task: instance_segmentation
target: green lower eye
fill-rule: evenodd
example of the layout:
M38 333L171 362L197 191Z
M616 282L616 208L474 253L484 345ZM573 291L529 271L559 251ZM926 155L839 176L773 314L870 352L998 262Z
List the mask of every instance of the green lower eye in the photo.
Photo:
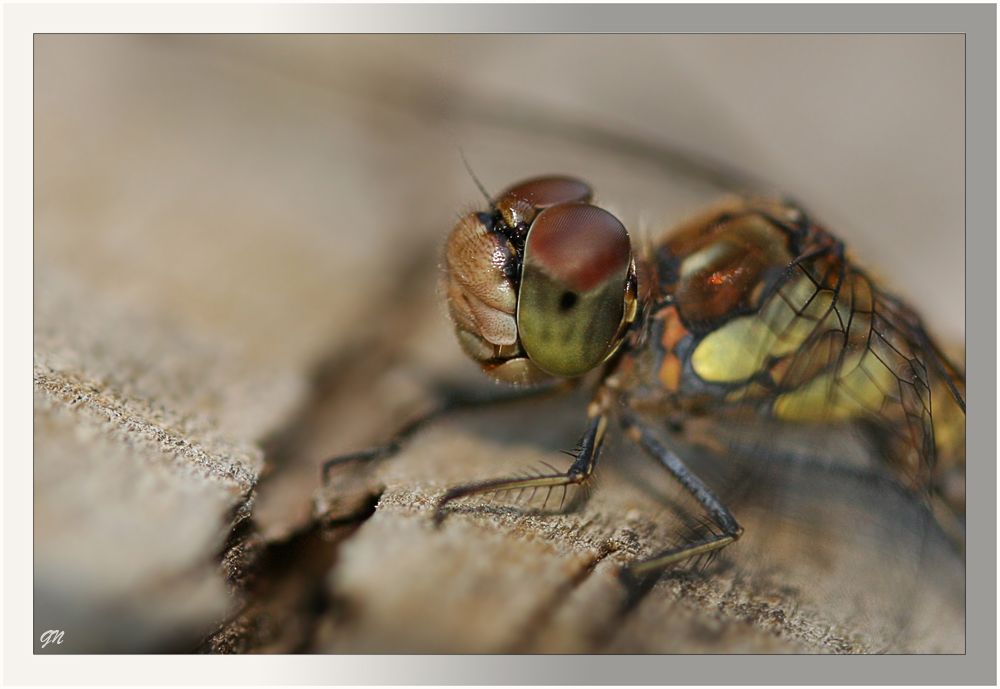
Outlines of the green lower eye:
M575 306L578 300L578 296L573 292L566 291L561 295L559 305L559 310L563 312L570 310Z
M621 223L606 211L586 204L564 204L545 209L533 223L526 239L517 313L518 331L522 345L532 362L542 370L561 377L574 377L582 375L600 364L614 348L625 310L625 293L632 258L628 235Z

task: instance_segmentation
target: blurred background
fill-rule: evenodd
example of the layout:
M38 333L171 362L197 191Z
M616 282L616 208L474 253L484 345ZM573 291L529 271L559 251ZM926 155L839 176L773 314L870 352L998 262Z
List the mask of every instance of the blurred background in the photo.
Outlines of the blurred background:
M452 634L390 635L378 620L400 620L402 601L353 618L342 612L368 596L364 528L337 536L357 553L315 530L313 502L321 459L377 443L427 401L437 380L483 385L454 342L438 293L438 265L446 233L460 215L484 203L461 157L492 194L529 174L568 173L593 183L597 199L637 233L655 236L725 192L759 189L792 196L845 241L857 259L921 311L929 327L960 360L964 341L964 45L962 35L494 35L185 36L37 35L35 39L34 199L35 435L35 627L67 629L64 652L185 651L501 651L516 648L455 626ZM938 637L927 624L908 636L892 623L902 604L886 605L878 623L831 612L827 636L729 637L680 650L828 650L962 651L964 589L950 583L937 611ZM453 458L456 440L444 438L441 447L379 479L387 515L394 485L411 497L458 480L508 473L487 461L472 474ZM531 646L519 650L670 651L681 633L642 645L642 624L605 645ZM294 582L273 563L284 558L313 574ZM809 625L829 601L849 597L842 592L814 601ZM254 587L252 572L277 582L266 595ZM392 523L372 520L373 537L387 538ZM607 518L608 539L619 505L598 505ZM806 609L797 593L788 609ZM497 575L484 565L481 582Z

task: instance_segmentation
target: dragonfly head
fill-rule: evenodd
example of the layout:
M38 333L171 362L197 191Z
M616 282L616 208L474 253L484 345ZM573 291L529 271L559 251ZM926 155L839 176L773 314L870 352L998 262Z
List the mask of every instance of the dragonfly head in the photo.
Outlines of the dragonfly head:
M498 380L529 385L550 377L577 378L594 369L614 353L637 312L636 270L628 232L619 220L606 211L589 203L593 194L587 184L569 177L547 176L524 181L505 190L491 204L491 211L466 215L457 223L448 240L446 254L449 308L462 349Z

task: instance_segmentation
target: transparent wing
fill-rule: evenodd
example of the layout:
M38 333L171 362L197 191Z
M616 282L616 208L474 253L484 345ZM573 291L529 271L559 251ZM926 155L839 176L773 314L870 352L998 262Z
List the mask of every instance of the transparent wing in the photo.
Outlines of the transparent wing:
M730 392L726 402L751 401L780 421L812 424L858 422L869 429L880 447L877 455L910 488L924 493L937 484L943 476L964 466L964 376L935 347L915 312L845 258L842 245L817 226L811 226L804 232L808 239L799 258L795 260L756 314L758 336L753 337L759 369L748 384Z

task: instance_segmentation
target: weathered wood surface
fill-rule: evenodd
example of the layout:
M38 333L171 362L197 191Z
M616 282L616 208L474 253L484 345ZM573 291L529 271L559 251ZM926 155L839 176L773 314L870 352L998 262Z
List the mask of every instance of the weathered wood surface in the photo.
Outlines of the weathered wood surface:
M582 398L546 399L459 415L427 426L393 459L365 468L345 467L322 489L318 469L324 457L370 447L434 402L437 382L490 390L454 342L440 301L437 267L442 240L465 202L478 203L456 150L460 144L490 189L533 173L565 170L590 181L628 225L654 233L719 193L689 174L500 114L547 112L657 139L662 134L775 177L789 171L794 195L824 205L872 236L848 236L899 282L928 272L943 255L962 256L961 183L953 216L951 110L913 107L900 132L855 124L854 139L808 152L829 155L811 178L786 162L791 138L725 113L717 47L643 37L601 39L574 70L541 60L572 39L499 37L184 38L39 36L36 43L35 396L35 627L66 629L62 652L190 651L235 652L955 652L964 649L964 571L906 502L871 485L765 468L760 490L730 489L748 535L704 571L675 574L631 598L616 578L619 566L676 538L691 502L631 445L612 438L590 499L557 503L464 500L436 527L430 514L446 486L562 461L582 430ZM929 289L918 280L902 288L960 341L961 278L947 273ZM666 61L656 86L626 83L601 68L613 54L635 61L695 56L703 62L690 74ZM938 83L948 88L954 50L929 42L890 46L943 67ZM541 63L558 74L504 100L511 75ZM936 129L943 137L900 156L906 132ZM895 251L880 231L899 228L928 235ZM884 200L891 177L887 164L897 165L907 193ZM878 168L848 196L842 178ZM728 47L769 65L766 52L742 43ZM837 99L836 88L807 91L816 103ZM913 158L936 160L928 173ZM851 44L850 55L879 47ZM822 60L848 48L830 45Z

